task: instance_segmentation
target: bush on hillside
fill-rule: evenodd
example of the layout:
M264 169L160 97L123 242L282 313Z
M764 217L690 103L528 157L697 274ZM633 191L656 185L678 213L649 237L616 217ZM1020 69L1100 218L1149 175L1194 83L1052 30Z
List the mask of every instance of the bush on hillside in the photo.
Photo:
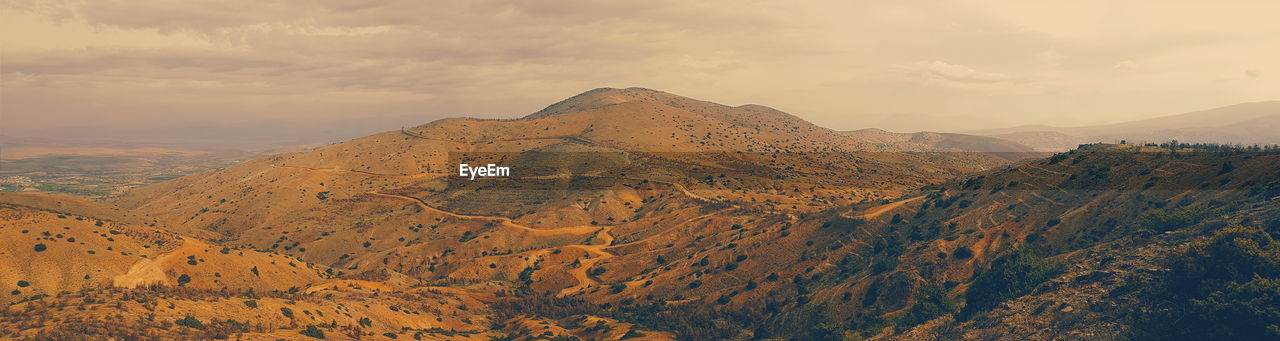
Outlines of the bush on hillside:
M302 335L314 338L321 339L325 339L326 337L323 331L318 328L314 325L308 325L307 327L299 332Z
M1237 228L1218 230L1210 240L1196 244L1191 249L1171 260L1168 275L1146 281L1135 280L1141 300L1131 307L1137 317L1133 321L1133 339L1183 340L1226 339L1251 340L1280 339L1280 245L1267 233L1255 228Z
M947 296L945 290L937 285L931 284L923 287L913 305L909 310L900 320L897 326L900 330L929 321L935 318L956 312L957 308L957 304L951 298Z
M1011 250L993 260L989 268L978 275L966 293L966 305L961 314L962 317L970 317L977 313L984 312L993 308L1005 301L1026 295L1043 282L1054 277L1063 271L1065 267L1063 263L1039 257L1026 248L1019 247Z
M176 325L188 327L196 329L204 329L205 325L198 319L193 316L188 314L184 318L176 320L175 323Z
M1191 207L1180 207L1167 209L1151 211L1146 213L1139 217L1137 223L1140 228L1156 232L1165 232L1187 227L1197 224L1210 216L1212 212L1208 209L1201 207L1189 208Z

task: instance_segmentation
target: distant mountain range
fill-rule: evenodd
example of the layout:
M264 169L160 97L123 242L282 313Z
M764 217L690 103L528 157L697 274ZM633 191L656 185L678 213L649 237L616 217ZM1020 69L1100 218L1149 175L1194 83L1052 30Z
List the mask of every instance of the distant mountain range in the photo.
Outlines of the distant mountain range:
M1034 149L1018 143L1004 139L984 136L950 133L925 132L907 133L896 133L874 128L842 132L844 135L882 147L906 150L950 151L965 152L994 152L1033 153Z
M1171 141L1237 144L1249 145L1256 144L1280 144L1280 108L1280 101L1265 101L1245 103L1201 111L1114 124L1077 127L1059 127L1040 125L1032 125L1007 128L972 131L968 134L994 137L1022 144L1040 151L1064 151L1086 143L1115 143L1124 140L1131 143Z

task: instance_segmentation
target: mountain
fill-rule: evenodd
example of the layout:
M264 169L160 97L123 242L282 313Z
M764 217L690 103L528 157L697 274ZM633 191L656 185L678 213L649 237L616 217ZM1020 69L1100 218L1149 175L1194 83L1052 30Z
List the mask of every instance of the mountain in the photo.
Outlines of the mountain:
M719 215L736 211L806 213L830 206L881 199L907 189L1009 162L996 156L892 152L763 106L730 107L646 89L594 89L519 120L446 119L411 128L374 135L307 152L275 155L216 171L197 174L131 192L114 202L128 209L145 212L186 234L209 234L230 245L280 252L334 268L338 277L364 273L390 273L411 278L418 286L507 281L528 268L533 290L570 294L589 288L599 291L598 280L584 274L592 263L615 255L605 249L614 246L640 253L659 241L694 243L683 224L731 224L745 219ZM453 174L462 155L495 158L516 171L551 170L504 182L458 182Z
M603 286L651 269L653 257L635 258L632 266L597 275L594 263L613 264L609 259L630 254L659 255L671 259L693 257L704 252L674 246L708 244L711 235L731 232L730 226L783 222L826 207L882 199L918 186L1009 163L1007 159L990 154L904 153L811 124L786 113L756 105L731 107L646 89L595 89L518 120L447 119L336 144L312 151L276 155L139 189L113 201L122 208L150 214L182 234L202 235L234 247L277 252L330 268L336 278L402 277L406 287L474 285L484 284L563 296L604 296ZM528 174L508 182L457 182L453 173L463 156L495 159L517 171L550 168L550 173ZM678 293L680 281L663 280L655 288ZM772 212L766 220L749 212ZM669 276L685 277L684 269Z
M933 151L956 152L999 153L1027 153L1027 157L1037 155L1034 149L1008 140L990 137L951 133L920 132L914 133L896 133L874 128L852 131L845 131L840 133L858 140L873 143L878 147L906 151Z
M1274 132L1280 130L1280 100L1247 103L1188 113L1108 125L1076 127L1026 126L1010 128L975 131L970 134L995 137L1029 146L1042 151L1065 151L1080 144L1095 143L1114 143L1123 140L1133 143L1160 143L1172 140L1195 143L1219 143L1248 145L1257 144L1263 145L1280 144L1280 136Z
M1272 329L1280 256L1280 206L1280 155L1273 149L1187 144L1155 146L1093 144L1043 158L1005 141L957 134L832 131L762 105L727 106L648 89L594 89L522 118L504 120L452 118L300 152L273 155L140 188L104 203L85 203L59 197L6 196L0 237L14 245L46 244L14 256L48 260L0 279L15 283L11 306L0 310L0 337L65 339L93 335L121 338L291 338L538 339L982 339L1107 338L1235 335L1258 338ZM510 167L505 176L469 178L456 173L461 164ZM113 238L132 253L101 260L86 251L113 247L109 228L133 239ZM1186 311L1185 328L1153 328L1154 323ZM1198 335L1197 331L1226 323L1233 324L1220 334ZM68 280L97 267L105 270L81 281Z
M386 132L302 153L289 153L255 160L219 171L204 173L129 193L116 202L126 207L146 211L176 226L187 226L237 237L252 229L273 236L261 227L299 223L300 215L328 224L355 224L332 218L332 205L364 205L371 210L388 201L411 206L419 204L465 215L498 215L522 226L566 227L613 220L635 220L638 209L644 191L690 191L690 195L668 195L650 200L659 201L716 198L784 209L804 210L832 203L871 200L939 179L1005 164L1009 161L994 155L944 155L898 153L809 123L788 114L760 106L730 107L645 89L591 90L519 120L446 119L399 131ZM618 156L617 162L540 175L551 177L596 177L625 174L627 178L604 179L613 185L632 186L602 198L566 195L516 193L465 189L447 192L461 153L512 158L516 171L542 167L536 157L588 157L597 163ZM650 180L645 189L636 187L640 178ZM509 204L484 205L498 200ZM842 176L857 172L861 177Z

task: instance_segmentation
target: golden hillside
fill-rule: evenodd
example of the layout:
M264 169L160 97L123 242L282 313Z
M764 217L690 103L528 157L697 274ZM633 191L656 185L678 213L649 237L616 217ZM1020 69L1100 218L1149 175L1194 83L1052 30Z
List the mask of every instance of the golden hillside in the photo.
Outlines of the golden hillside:
M950 326L971 331L994 330L970 318L1008 319L1006 334L1040 338L1032 329L1045 318L1020 318L1026 309L997 306L1072 297L1074 305L1116 289L1136 267L1159 268L1158 260L1224 223L1249 227L1272 217L1259 213L1275 185L1274 152L1217 145L1119 146L1095 145L1041 159L1025 148L994 139L955 134L832 131L756 104L732 107L634 87L589 91L522 118L509 120L447 119L303 152L279 154L142 188L104 205L60 197L3 195L4 237L22 246L7 254L15 289L0 323L33 330L16 336L61 338L70 324L22 324L32 318L76 319L114 336L292 338L325 334L330 336L440 339L539 338L621 339L830 338L956 337ZM1034 282L1004 291L989 279L1010 256L1039 269ZM511 176L471 180L457 175L458 163L491 163L511 167ZM1125 325L1099 322L1059 328L1119 337ZM1152 231L1151 218L1189 215L1197 219ZM135 333L111 327L115 313L134 320ZM1068 279L1103 271L1111 280L1078 284ZM1115 307L1079 318L1102 322L1114 318ZM1028 291L1043 283L1059 283L1033 295ZM83 307L93 313L63 313L68 307ZM95 306L81 302L120 302L115 307ZM1182 229L1185 237L1157 235Z

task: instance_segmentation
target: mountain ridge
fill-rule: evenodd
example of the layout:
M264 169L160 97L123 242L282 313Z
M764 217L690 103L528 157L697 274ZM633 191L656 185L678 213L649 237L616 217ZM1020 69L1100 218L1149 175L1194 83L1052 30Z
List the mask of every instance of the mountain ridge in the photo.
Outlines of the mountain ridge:
M1095 143L1114 143L1124 140L1137 143L1148 142L1160 143L1175 140L1194 143L1259 144L1280 144L1280 137L1272 133L1280 128L1280 101L1256 101L1203 110L1112 124L1072 127L1060 127L1044 125L1031 125L1005 128L970 131L965 133L1006 139L1044 151L1061 151L1070 149L1080 144Z

